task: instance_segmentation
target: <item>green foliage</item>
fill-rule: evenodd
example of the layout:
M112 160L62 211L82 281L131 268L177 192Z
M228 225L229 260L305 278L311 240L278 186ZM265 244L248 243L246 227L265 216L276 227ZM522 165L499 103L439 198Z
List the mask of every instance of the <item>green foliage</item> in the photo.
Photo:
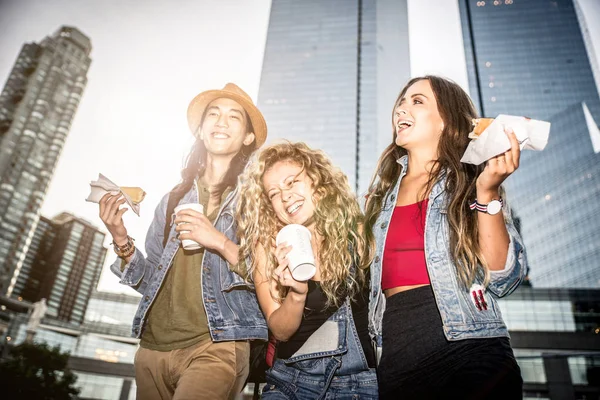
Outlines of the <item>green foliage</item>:
M46 344L36 344L24 343L11 350L10 358L0 362L0 386L3 394L2 398L11 399L44 400L62 400L75 399L80 390L74 386L77 377L67 369L68 353L62 353L58 347L51 348Z

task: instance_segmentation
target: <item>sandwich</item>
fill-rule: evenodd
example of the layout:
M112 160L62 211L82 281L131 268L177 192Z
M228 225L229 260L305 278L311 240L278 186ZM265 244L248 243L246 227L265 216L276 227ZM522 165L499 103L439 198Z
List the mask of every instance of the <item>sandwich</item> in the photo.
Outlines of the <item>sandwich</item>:
M146 194L146 193L142 188L138 187L120 187L120 190L124 193L128 195L132 201L134 205L136 205L142 202Z
M472 139L477 139L491 124L494 120L493 118L479 118L475 119L472 119L473 131L469 133L469 138Z

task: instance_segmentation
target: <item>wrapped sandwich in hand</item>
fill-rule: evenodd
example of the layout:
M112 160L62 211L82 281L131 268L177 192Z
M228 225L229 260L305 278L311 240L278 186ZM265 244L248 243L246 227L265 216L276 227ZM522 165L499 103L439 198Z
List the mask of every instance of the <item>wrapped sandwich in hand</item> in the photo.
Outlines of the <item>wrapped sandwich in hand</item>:
M545 121L535 120L521 116L514 116L501 114L494 118L480 118L472 120L473 129L468 136L471 140L468 145L460 161L478 166L491 158L503 153L511 148L511 144L506 132L512 130L516 136L522 150L526 149L539 151L543 150L547 143L550 129L550 123Z
M135 213L139 216L140 208L140 204L143 200L146 194L146 193L141 187L123 187L119 186L102 174L99 174L98 180L90 182L90 193L87 198L86 201L98 203L102 197L108 193L115 195L122 193L125 198L127 203Z
M472 139L477 139L491 124L494 120L493 118L479 118L475 119L472 119L473 131L469 133L469 138Z
M142 188L138 187L120 187L121 191L129 196L134 204L138 204L142 202L145 197L146 193Z

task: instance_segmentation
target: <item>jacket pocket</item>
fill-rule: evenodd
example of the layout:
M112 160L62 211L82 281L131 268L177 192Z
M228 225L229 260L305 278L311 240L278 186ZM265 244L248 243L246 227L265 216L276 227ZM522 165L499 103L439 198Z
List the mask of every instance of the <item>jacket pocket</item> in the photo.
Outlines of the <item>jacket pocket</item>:
M224 260L220 259L220 282L222 291L230 291L236 288L240 288L241 287L248 290L254 290L253 284L245 279L235 272L234 272L229 268L229 264Z

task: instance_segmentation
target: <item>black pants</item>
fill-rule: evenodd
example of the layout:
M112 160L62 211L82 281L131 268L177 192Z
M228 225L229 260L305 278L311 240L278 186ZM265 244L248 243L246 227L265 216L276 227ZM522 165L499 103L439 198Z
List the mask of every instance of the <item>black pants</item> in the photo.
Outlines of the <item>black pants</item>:
M514 357L508 338L469 339L457 341L447 341L442 330L442 322L430 285L396 294L387 299L387 304L383 319L383 351L378 370L380 399L522 399L522 380L519 367Z

